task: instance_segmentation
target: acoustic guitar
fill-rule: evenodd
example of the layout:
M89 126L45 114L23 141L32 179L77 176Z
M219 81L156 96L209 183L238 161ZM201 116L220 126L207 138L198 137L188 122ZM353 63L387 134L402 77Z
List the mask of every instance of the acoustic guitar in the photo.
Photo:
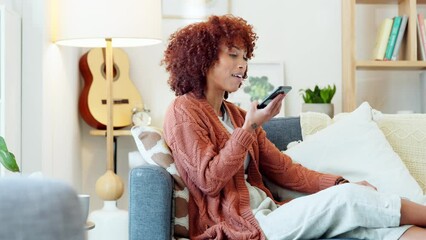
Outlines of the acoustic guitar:
M107 99L106 85L105 48L93 48L83 55L80 59L79 64L79 68L84 80L84 86L79 99L79 112L85 122L89 125L97 129L106 129L107 121ZM134 108L142 109L143 105L141 97L135 86L129 77L129 62L127 54L123 50L118 48L113 48L113 82L112 86L113 96L113 127L117 129L132 125L132 116Z

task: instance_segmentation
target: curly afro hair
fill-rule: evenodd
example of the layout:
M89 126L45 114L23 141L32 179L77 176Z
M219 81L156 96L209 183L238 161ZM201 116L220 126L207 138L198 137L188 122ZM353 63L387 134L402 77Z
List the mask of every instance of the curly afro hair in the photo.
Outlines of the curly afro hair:
M168 83L177 96L192 92L198 97L203 97L206 84L206 76L207 72L218 60L220 45L224 44L231 48L234 46L244 46L247 58L252 59L257 36L253 29L253 26L248 24L246 20L232 15L225 15L223 16L211 16L207 21L191 24L177 31L170 36L168 46L164 53L164 57L161 63L165 65L166 71L170 73Z

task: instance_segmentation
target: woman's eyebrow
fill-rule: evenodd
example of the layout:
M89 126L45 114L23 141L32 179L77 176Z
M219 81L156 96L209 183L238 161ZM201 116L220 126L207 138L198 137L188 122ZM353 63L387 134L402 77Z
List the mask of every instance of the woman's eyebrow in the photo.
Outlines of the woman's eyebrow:
M248 52L244 51L240 48L234 45L233 46L232 44L231 49L234 48L239 51L243 51L243 54L246 55L247 53Z
M238 50L242 50L240 48L234 45L232 45L231 48L234 48Z

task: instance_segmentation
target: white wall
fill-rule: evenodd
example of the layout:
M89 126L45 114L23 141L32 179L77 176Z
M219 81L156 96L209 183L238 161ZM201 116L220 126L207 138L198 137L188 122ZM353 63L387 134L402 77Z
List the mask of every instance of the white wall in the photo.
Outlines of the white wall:
M77 106L77 98L79 93L78 74L78 59L81 53L73 49L62 49L52 43L50 39L50 1L44 0L22 0L22 29L23 33L22 48L23 57L22 66L22 113L23 117L22 134L22 170L25 175L40 171L46 176L61 179L75 186L78 191L81 187L81 159L80 130Z
M50 42L50 0L22 0L23 30L23 155L24 174L39 170L48 175L72 183L78 191L91 194L91 210L99 209L103 202L96 196L94 188L96 180L104 173L106 167L105 138L89 135L90 128L79 117L77 107L78 97L82 84L78 70L78 60L86 49L76 49L56 46ZM293 116L299 115L302 101L298 89L319 85L336 84L338 92L333 100L336 114L341 111L341 0L306 0L300 1L280 0L232 0L232 12L248 20L255 28L259 36L258 47L255 51L255 61L280 61L284 62L286 84L292 85L294 90L286 98L287 115ZM167 84L167 75L160 63L168 36L178 28L188 23L187 19L163 19L163 43L155 46L125 49L130 59L130 77L139 90L146 106L151 110L152 125L161 127L164 121L163 117L169 103L174 97ZM131 137L118 137L118 173L127 185L128 172L127 153L137 149ZM359 100L368 99L376 105L392 110L385 106L395 106L397 101L387 95L379 98L372 90L371 83L361 80L359 85ZM118 205L127 209L127 188ZM410 106L417 104L416 100L409 98L404 104ZM389 82L382 82L384 89L393 90Z
M17 160L18 165L22 165L21 160L21 106L21 20L20 14L16 13L10 5L2 4L1 7L0 25L2 30L0 38L0 50L1 54L0 59L0 117L0 135L5 139L9 151L13 152ZM0 169L0 176L11 173L1 166Z
M28 173L41 170L43 138L42 131L43 115L42 98L43 93L42 74L42 60L44 54L42 50L42 41L44 33L45 23L43 18L45 5L41 4L32 4L38 1L24 1L22 7L22 55L22 116L23 120L22 125L22 169L23 173Z

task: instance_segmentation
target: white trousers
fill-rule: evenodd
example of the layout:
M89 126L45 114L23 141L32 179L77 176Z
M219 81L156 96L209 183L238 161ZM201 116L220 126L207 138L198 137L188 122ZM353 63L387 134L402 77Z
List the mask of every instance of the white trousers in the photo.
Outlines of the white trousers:
M263 201L257 209L253 212L268 240L283 239L306 239L329 238L335 237L348 238L383 240L397 240L411 225L399 226L400 220L400 216L401 200L399 196L380 193L371 188L354 184L342 184L319 192L315 194L297 198L282 206L277 207L273 201L268 198Z

